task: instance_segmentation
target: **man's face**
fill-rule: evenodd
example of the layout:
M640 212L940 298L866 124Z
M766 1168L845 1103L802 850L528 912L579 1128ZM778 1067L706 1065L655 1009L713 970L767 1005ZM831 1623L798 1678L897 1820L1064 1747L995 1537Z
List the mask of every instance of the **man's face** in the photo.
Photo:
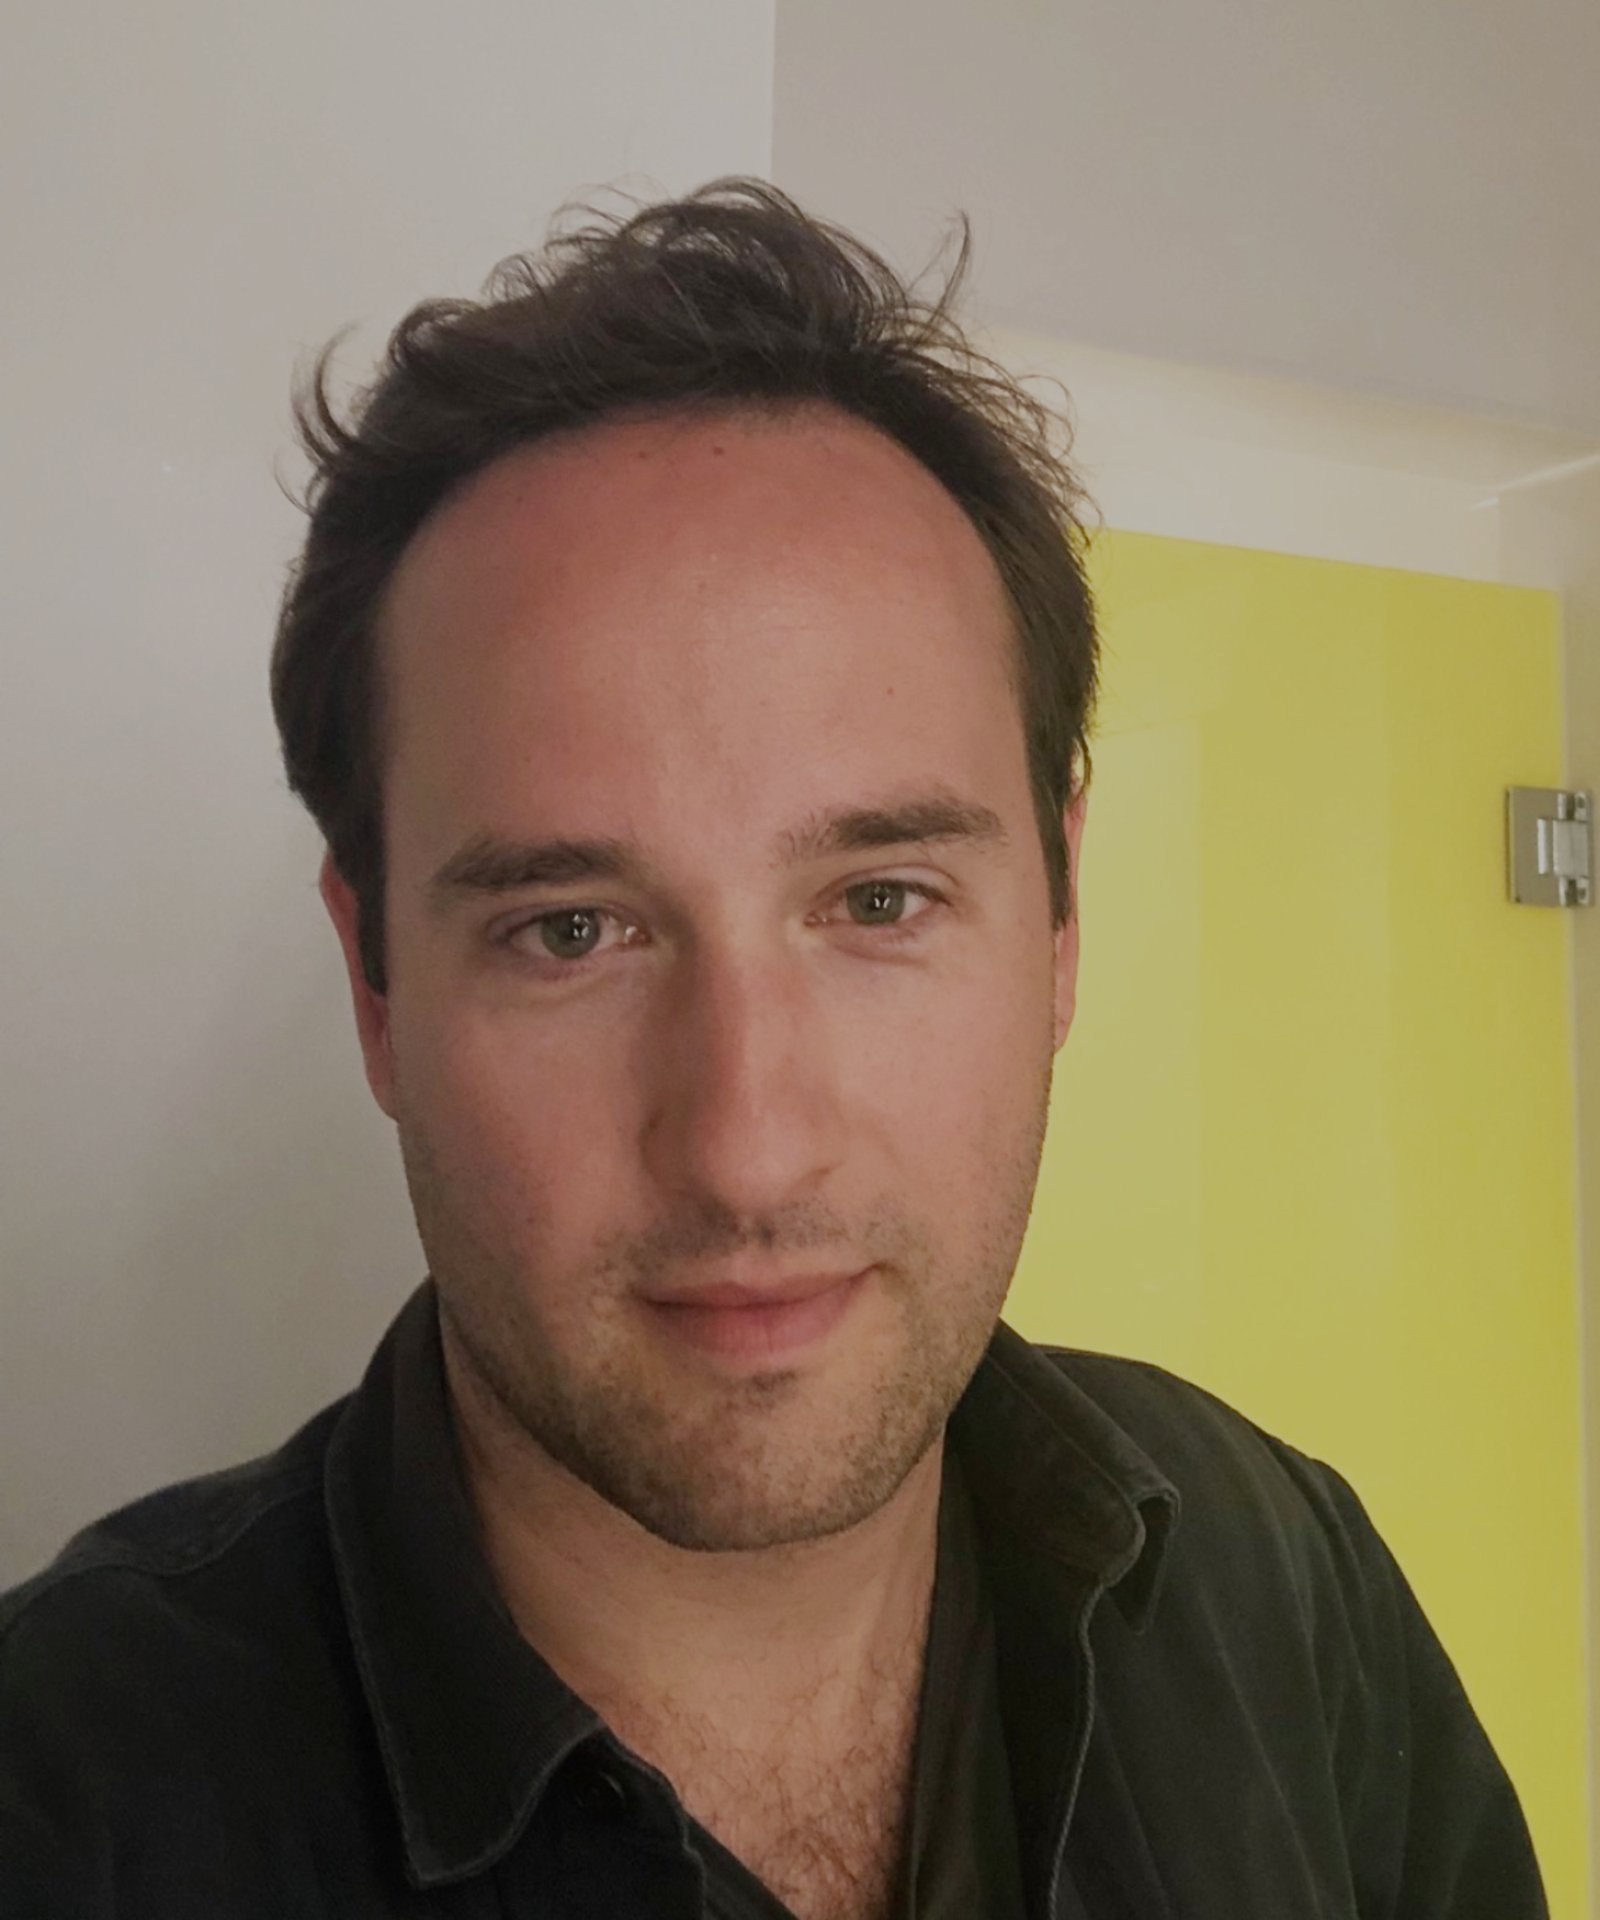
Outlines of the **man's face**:
M1077 922L1053 938L998 573L963 512L916 460L861 422L820 411L615 421L508 455L472 479L421 528L398 569L384 616L387 996L359 980L352 899L329 865L323 889L346 949L372 1091L397 1124L417 1222L455 1350L497 1409L562 1468L664 1541L701 1550L762 1547L822 1537L877 1512L937 1437L992 1334L1024 1235L1043 1143L1053 1058L1071 1018ZM941 799L991 813L1000 834L788 854L783 843L831 813ZM814 1314L821 1332L658 1303L705 1285L871 1270ZM533 885L520 848L554 839L628 843L638 870Z

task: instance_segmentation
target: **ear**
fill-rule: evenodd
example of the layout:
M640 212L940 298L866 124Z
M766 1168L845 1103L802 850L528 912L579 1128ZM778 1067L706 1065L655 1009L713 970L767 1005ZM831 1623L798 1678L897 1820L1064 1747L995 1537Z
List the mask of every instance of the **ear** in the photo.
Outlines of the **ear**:
M1079 953L1080 893L1080 851L1087 801L1087 788L1081 791L1063 814L1063 825L1068 854L1071 901L1071 914L1054 936L1055 1005L1054 1050L1059 1051L1067 1036L1074 1014Z
M339 938L345 962L368 1083L379 1106L390 1119L394 1119L393 1080L387 997L374 991L363 975L359 949L357 896L335 866L331 853L325 854L320 871L319 890Z

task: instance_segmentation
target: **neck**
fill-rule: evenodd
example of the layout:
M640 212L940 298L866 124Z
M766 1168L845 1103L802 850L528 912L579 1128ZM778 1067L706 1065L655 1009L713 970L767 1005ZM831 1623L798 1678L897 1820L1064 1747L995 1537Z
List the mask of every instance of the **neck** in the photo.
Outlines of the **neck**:
M565 1681L624 1736L659 1745L668 1728L747 1751L790 1743L804 1726L845 1740L888 1693L904 1700L920 1675L936 1561L943 1436L924 1454L885 1506L845 1533L775 1548L721 1553L685 1551L657 1538L567 1472L488 1404L466 1368L446 1354L453 1415L485 1555L518 1630Z

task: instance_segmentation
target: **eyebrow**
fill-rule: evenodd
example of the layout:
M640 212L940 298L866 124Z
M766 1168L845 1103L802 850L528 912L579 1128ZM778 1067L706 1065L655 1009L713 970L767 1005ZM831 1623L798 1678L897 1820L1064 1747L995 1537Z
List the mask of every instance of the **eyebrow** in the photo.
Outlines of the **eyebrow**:
M440 912L465 899L594 880L641 883L653 878L653 866L641 848L618 838L556 838L521 842L484 831L466 843L435 872L425 888L429 903ZM1010 839L1000 815L992 809L942 788L888 804L819 811L779 836L772 866L795 865L843 853L951 843L1005 847Z

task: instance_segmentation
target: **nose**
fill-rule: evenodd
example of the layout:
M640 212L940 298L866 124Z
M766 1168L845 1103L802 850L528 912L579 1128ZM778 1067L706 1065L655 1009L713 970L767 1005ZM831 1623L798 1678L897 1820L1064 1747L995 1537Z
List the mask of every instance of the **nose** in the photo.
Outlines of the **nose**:
M741 1217L759 1216L803 1200L823 1187L845 1151L840 1077L848 1038L835 986L831 1007L826 967L808 962L804 954L752 939L739 945L702 943L683 955L665 992L659 1028L641 1038L651 1055L646 1072L645 1158L663 1189L693 1194Z

